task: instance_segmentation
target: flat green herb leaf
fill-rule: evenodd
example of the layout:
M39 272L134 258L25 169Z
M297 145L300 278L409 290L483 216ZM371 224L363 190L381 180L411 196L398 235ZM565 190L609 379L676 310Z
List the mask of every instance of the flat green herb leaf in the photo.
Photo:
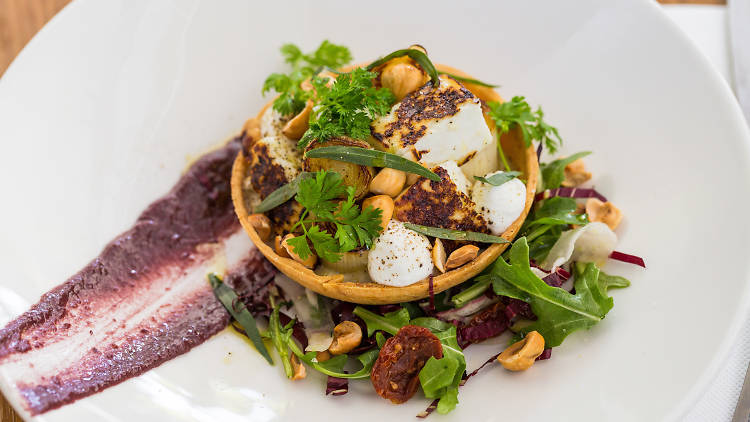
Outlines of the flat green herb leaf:
M222 282L219 277L212 273L208 275L209 282L217 298L227 310L234 319L239 322L248 337L259 352L273 366L273 361L263 341L259 332L254 318L232 288Z
M510 243L504 238L483 233L447 229L434 227L424 226L411 223L404 223L404 226L409 229L427 236L430 236L442 239L479 242L486 243Z
M367 139L370 135L370 124L373 119L387 113L396 99L390 90L383 88L375 88L372 83L372 79L378 75L360 68L356 68L350 72L340 74L332 85L328 86L329 82L327 78L314 77L312 81L317 97L317 102L310 116L309 127L298 143L299 147L303 148L313 141L324 142L333 137L340 136L346 136L356 139Z
M337 262L343 253L352 250L358 246L370 248L381 232L382 210L369 207L361 212L354 199L354 189L344 185L342 176L336 172L321 170L312 177L304 178L300 181L295 198L304 208L298 223L290 231L298 227L303 233L288 241L293 251L304 260L312 254L308 241L312 245L320 258L329 262ZM319 223L325 223L336 228L334 235L320 228ZM336 200L345 194L346 200L342 202Z
M452 384L459 362L453 358L445 357L438 359L431 356L419 373L419 380L426 397L432 399L441 397L445 392L447 387Z
M498 88L498 85L491 84L474 79L461 76L449 73L443 72L442 73L457 81L476 85L481 86L493 88Z
M570 224L583 225L589 223L586 214L574 214L577 209L577 203L574 198L560 197L553 197L543 201L542 205L534 214L534 219L527 225L530 227L536 225L566 225Z
M394 336L403 326L408 325L410 320L408 311L404 308L386 314L381 316L358 305L354 310L353 313L361 318L365 322L368 332L367 337L371 336L376 330L381 330Z
M400 57L407 56L414 60L430 77L435 87L439 86L440 81L438 71L426 54L419 50L413 49L402 49L389 54L386 56L374 61L365 68L370 71L384 64L392 59Z
M584 157L592 153L588 151L584 151L541 165L540 168L542 172L542 177L545 189L553 189L558 188L565 179L564 170L565 166L580 158Z
M507 172L498 173L491 176L487 178L479 176L474 176L475 179L487 184L494 186L499 186L515 178L521 174L521 172L515 171L505 171Z
M531 107L522 96L515 96L509 101L501 103L497 102L488 102L487 104L490 109L489 115L495 122L500 135L507 132L516 127L520 128L526 145L530 146L533 140L543 142L545 146L550 152L554 153L562 142L557 129L544 121L544 114L540 106L536 111L532 111Z
M589 328L604 318L613 305L613 300L602 290L598 281L599 271L594 264L587 264L582 272L575 268L575 295L560 288L551 287L545 283L532 272L529 263L529 250L525 237L516 241L510 251L510 263L506 263L501 257L491 266L490 275L494 276L493 287L497 294L516 298L528 302L538 319L517 333L519 337L535 329L543 336L547 347L555 347L561 344L565 337L575 331Z
M284 203L295 196L298 191L300 181L304 179L311 178L315 173L303 172L290 182L280 187L271 193L254 209L253 213L264 213Z
M343 146L330 146L312 149L305 154L307 158L323 158L363 165L377 167L386 167L404 171L422 176L434 181L439 181L442 179L436 174L420 164L406 159L400 156L386 152L357 147Z

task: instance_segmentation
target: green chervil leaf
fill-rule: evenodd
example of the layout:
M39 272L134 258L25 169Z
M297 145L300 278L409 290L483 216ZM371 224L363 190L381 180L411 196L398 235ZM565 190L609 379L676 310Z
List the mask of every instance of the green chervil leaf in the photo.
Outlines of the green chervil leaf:
M303 81L315 75L324 68L338 68L351 61L351 54L346 47L330 43L325 39L315 51L309 54L303 54L299 48L292 44L285 44L280 49L285 60L292 68L289 74L277 73L270 74L264 83L262 92L275 91L280 95L274 102L273 108L281 114L286 116L295 115L303 109L307 100L314 94L310 91L303 91L300 85Z
M317 94L318 101L310 117L309 128L299 142L299 147L304 147L314 140L324 142L334 136L346 136L356 139L367 139L370 135L370 123L373 118L387 113L396 99L388 89L373 87L372 81L378 74L357 67L352 72L340 74L329 88L328 79L316 77L311 80Z
M556 160L549 163L543 164L540 167L545 189L554 189L560 187L565 178L564 172L565 166L580 158L584 157L592 153L585 150L585 152L580 152L567 157Z
M557 129L544 121L544 114L540 106L536 111L532 111L531 107L522 96L515 96L509 101L503 103L495 102L491 102L487 103L490 109L489 116L495 121L500 135L509 131L517 126L521 131L525 142L527 146L531 145L532 141L538 141L543 142L545 146L553 154L562 143Z
M492 278L495 293L523 300L529 303L538 320L522 328L518 334L519 338L531 331L537 330L544 338L546 347L555 347L561 344L565 337L575 331L589 328L602 320L613 306L613 299L609 297L598 281L599 269L592 263L582 266L575 266L574 271L576 295L574 295L560 288L551 287L545 283L532 272L529 263L529 250L525 237L515 242L510 252L510 263L506 263L503 259L499 259L494 263L488 276Z

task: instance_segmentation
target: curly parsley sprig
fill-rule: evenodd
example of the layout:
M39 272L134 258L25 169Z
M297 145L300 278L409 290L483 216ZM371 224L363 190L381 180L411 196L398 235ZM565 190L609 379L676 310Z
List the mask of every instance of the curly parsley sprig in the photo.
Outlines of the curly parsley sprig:
M321 142L337 136L346 136L356 139L366 139L370 134L370 124L373 118L387 113L395 101L395 97L389 89L373 87L373 80L378 74L357 68L350 72L340 74L334 83L329 86L329 80L325 78L315 77L312 81L318 99L310 118L309 127L299 142L299 147L304 147L314 140Z
M302 89L301 85L303 81L314 76L322 70L328 68L336 69L350 62L352 57L347 47L334 44L325 39L316 50L309 54L304 54L295 44L284 44L280 50L286 61L292 68L291 73L274 73L268 76L264 83L262 91L263 94L272 90L279 93L279 97L274 101L273 108L284 116L295 115L303 109L307 100L311 98L314 93Z
M342 176L334 171L321 170L312 178L302 180L295 198L304 208L299 221L292 229L301 228L302 234L288 241L294 252L304 260L312 254L310 243L320 258L330 262L336 262L341 258L341 254L352 250L359 246L370 248L381 231L381 220L382 210L372 207L368 207L361 211L355 203L355 189L344 185ZM334 235L321 228L321 224L336 228ZM341 202L335 201L346 194L346 200Z

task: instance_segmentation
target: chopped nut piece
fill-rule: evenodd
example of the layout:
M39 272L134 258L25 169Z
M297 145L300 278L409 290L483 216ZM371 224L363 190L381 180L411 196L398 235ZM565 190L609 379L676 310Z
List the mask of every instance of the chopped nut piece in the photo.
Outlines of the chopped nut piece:
M292 364L293 374L290 380L300 380L306 378L306 369L304 365L299 361L296 355L292 354L290 358L291 366Z
M361 343L362 337L362 331L359 325L352 321L343 321L334 328L333 334L334 338L332 343L328 350L331 355L339 355L347 353L357 347Z
M526 335L524 339L513 344L507 348L498 356L497 360L507 369L513 371L522 371L531 367L534 363L537 357L543 353L545 341L543 337L536 331L531 331Z
M317 261L317 255L313 253L304 260L297 254L293 250L290 244L287 242L295 237L295 236L291 234L287 234L282 240L281 244L291 258L296 261L308 268L314 268Z
M394 198L399 195L403 189L406 179L406 172L390 168L383 168L372 180L370 183L370 192L377 194L384 194Z
M607 224L611 230L615 230L620 223L623 216L621 211L610 202L603 202L596 198L589 198L586 203L585 208L588 217L591 222L601 222Z
M565 176L562 186L567 187L574 187L578 186L587 181L591 179L592 175L591 173L585 170L585 165L582 159L578 159L566 165L564 170Z
M379 195L371 197L364 200L362 204L362 210L366 209L369 206L382 210L381 219L381 231L385 229L390 221L394 210L394 201L390 196L386 195Z
M289 258L290 258L290 256L282 245L283 238L279 235L278 234L274 239L274 250L276 254L282 257Z
M447 269L451 269L459 267L471 261L477 257L479 249L476 245L464 245L451 253L446 262L445 267Z
M433 262L435 266L441 273L445 273L446 269L446 253L442 241L438 238L436 238L432 251L432 256Z
M269 219L263 214L252 214L247 217L248 221L261 239L265 242L270 238L271 230L271 223Z
M309 117L313 107L313 100L308 100L304 109L286 123L282 129L282 133L287 137L294 140L299 140L307 130L309 127Z

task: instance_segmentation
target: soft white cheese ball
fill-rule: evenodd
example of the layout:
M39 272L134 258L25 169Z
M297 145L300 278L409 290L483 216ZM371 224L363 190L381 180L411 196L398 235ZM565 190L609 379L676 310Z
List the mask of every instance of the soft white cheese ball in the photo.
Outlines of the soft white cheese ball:
M391 220L385 230L376 240L368 256L368 271L371 278L374 282L385 285L399 287L408 286L429 276L433 270L433 264L431 256L431 245L427 237L406 228L402 222Z
M472 199L476 203L477 209L487 221L488 227L493 235L501 235L521 214L525 208L526 190L525 185L519 179L515 178L499 186L495 186L479 181L475 182L472 193ZM496 174L503 173L502 170L485 175L485 179Z

